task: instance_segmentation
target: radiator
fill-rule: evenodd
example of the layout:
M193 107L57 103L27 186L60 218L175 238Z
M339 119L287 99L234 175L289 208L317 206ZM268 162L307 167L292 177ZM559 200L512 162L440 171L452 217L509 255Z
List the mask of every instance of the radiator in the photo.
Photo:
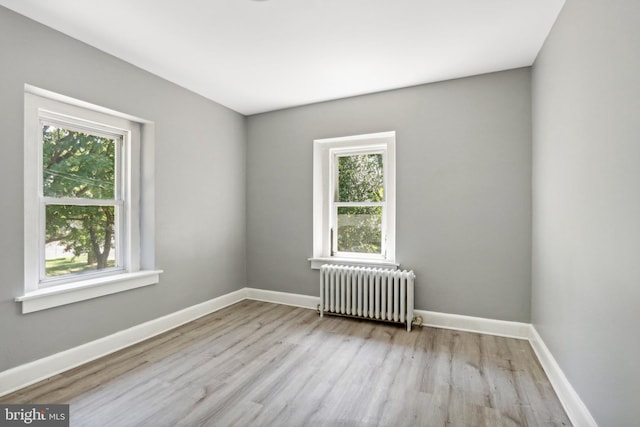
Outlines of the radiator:
M415 276L413 271L369 268L340 265L322 265L320 271L320 301L319 310L321 318L324 314L338 315L406 324L407 331L411 330L413 320L414 300L414 284Z

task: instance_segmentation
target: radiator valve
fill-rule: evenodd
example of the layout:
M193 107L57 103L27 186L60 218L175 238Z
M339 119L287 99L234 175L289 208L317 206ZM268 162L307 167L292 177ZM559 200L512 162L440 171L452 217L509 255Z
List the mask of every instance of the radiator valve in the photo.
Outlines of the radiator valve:
M423 325L423 320L422 316L414 316L413 318L412 325L416 325L422 327Z

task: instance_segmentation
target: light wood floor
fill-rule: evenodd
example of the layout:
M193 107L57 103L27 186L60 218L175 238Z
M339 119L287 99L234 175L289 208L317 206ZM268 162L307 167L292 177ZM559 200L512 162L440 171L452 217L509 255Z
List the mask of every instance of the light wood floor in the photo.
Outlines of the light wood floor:
M570 426L569 421L527 341L433 328L415 328L410 334L401 326L333 317L320 318L315 311L253 301L244 301L166 333L0 399L1 403L70 403L71 425L78 426L374 426Z

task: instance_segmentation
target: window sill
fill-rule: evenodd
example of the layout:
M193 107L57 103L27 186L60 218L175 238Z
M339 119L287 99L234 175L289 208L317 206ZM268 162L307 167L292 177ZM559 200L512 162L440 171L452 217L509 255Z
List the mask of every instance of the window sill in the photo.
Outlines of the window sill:
M15 298L16 302L22 302L22 313L24 314L98 297L158 283L161 270L148 270L131 273L127 273L110 276L95 278L37 290Z
M317 257L308 259L311 264L311 269L320 269L321 266L325 264L337 264L355 266L368 267L375 268L398 269L400 264L390 261L370 259L344 258L330 257Z

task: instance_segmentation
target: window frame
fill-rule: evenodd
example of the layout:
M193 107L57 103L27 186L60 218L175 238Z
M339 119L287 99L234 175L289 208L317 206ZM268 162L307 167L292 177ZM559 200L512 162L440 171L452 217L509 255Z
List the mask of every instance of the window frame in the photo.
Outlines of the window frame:
M126 120L117 120L113 117L105 115L94 118L110 122L110 126L100 123L94 123L78 117L67 116L45 109L39 108L37 141L38 147L43 147L42 125L49 124L59 126L69 130L83 132L100 137L115 139L115 151L114 198L110 199L76 198L45 196L43 186L44 179L43 158L43 148L38 148L38 189L39 209L38 213L39 273L37 289L103 276L118 274L126 272L131 261L126 253L127 244L135 230L130 230L131 216L138 213L129 208L131 195L127 189L132 178L129 158L133 156L139 158L140 127L137 123ZM46 207L53 205L92 206L113 206L115 219L114 224L116 266L104 270L50 277L46 277L46 245L44 237L46 230ZM76 116L86 116L85 110L75 110ZM46 106L60 109L60 105L51 104Z
M395 260L395 131L314 140L313 163L313 256L309 259L312 269L318 269L323 264L330 263L395 268L399 266ZM337 252L337 229L332 239L331 233L336 223L337 207L343 203L335 201L338 183L337 160L339 156L346 155L369 154L382 152L383 158L384 202L367 202L367 204L383 206L381 230L382 246L380 255L350 252Z
M388 231L386 230L387 226L385 219L387 214L387 159L386 146L382 145L371 145L361 148L348 147L344 148L334 148L330 149L330 156L331 192L329 212L330 252L331 256L339 258L366 259L378 260L385 259L387 248ZM338 201L339 186L339 158L357 155L367 155L369 154L381 154L383 161L383 188L384 200L381 202L342 202ZM338 209L341 207L376 207L378 206L382 208L381 228L381 249L380 254L348 252L338 250Z
M22 312L27 313L126 290L158 283L161 270L155 270L153 194L153 123L25 84L24 109L24 293L15 299L22 304ZM100 271L46 278L44 273L45 257L44 241L45 225L45 207L48 202L55 202L56 198L43 197L42 121L50 121L79 130L100 134L122 135L124 140L120 149L120 164L116 166L116 179L120 179L120 194L114 194L114 201L122 197L118 230L120 243L119 258L120 268L111 268ZM105 201L89 201L79 202L75 199L71 204L99 204ZM59 197L60 201L71 200Z

